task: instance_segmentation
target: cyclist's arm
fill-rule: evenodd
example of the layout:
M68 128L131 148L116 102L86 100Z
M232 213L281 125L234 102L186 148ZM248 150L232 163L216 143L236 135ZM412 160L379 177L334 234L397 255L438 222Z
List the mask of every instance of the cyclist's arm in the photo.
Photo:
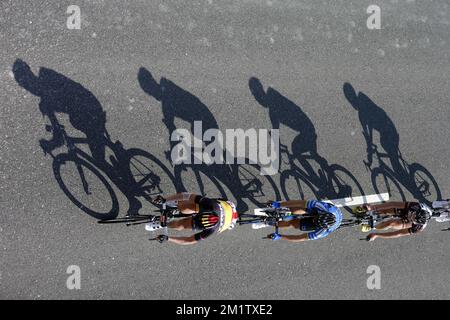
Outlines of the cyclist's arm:
M368 155L367 156L369 165L371 165L373 160L373 129L371 124L365 124L363 127L363 134L366 140L367 150Z
M291 242L299 242L308 241L309 239L307 234L303 234L301 235L281 235L281 239L284 240Z
M189 245L194 244L198 242L195 238L194 234L193 236L185 237L169 237L168 240L170 242L181 245Z
M392 231L394 232L379 233L375 233L373 234L375 238L390 239L397 238L410 235L412 234L409 229L402 229L404 230Z
M372 146L373 144L373 129L371 124L367 123L363 126L363 134L366 140L366 141L368 148Z

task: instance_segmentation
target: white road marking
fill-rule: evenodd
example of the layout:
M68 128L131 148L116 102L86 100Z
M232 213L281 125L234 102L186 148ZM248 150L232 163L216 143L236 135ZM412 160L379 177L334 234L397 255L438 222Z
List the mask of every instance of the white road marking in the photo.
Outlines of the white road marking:
M376 194L344 198L332 200L322 200L320 201L331 203L338 207L349 206L356 206L364 204L381 202L385 202L389 200L389 193L383 193L381 194ZM254 215L265 215L264 208L254 208Z
M381 194L376 194L360 196L344 198L332 200L322 200L325 202L331 203L338 207L349 206L356 206L361 205L367 203L371 203L384 202L389 200L389 193L383 193Z

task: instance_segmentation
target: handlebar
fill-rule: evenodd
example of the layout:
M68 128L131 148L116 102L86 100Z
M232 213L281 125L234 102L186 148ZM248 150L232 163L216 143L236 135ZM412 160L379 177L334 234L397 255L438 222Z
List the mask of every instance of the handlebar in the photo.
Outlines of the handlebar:
M162 233L159 234L168 237L168 230L167 221L172 211L170 208L168 209L166 204L164 202L161 206L160 211L160 222L162 229ZM159 240L157 235L156 237L148 239L151 241Z

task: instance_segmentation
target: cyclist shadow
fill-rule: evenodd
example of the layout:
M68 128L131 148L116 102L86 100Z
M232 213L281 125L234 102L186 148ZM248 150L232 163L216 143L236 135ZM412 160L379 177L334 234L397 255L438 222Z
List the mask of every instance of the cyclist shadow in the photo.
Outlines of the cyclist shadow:
M357 111L367 146L367 161L364 161L365 165L371 172L372 185L377 193L389 191L391 198L398 198L398 200L405 200L405 193L403 187L410 192L415 199L429 204L436 199L441 199L441 192L435 179L431 173L424 167L417 163L410 164L403 157L400 150L400 137L395 125L392 120L383 109L376 104L366 95L362 92L357 93L350 83L344 83L343 90L345 96L352 106ZM379 134L379 144L384 151L380 152L377 145L374 142L374 131ZM374 155L378 161L378 167L372 167ZM385 157L389 160L389 164L384 161Z
M279 129L283 125L295 131L297 135L293 140L290 148L282 144L280 149L284 163L288 165L288 169L282 171L280 178L280 185L286 199L304 199L313 196L319 199L336 199L364 195L362 188L354 176L342 166L334 164L330 165L326 159L317 152L317 134L314 125L309 117L299 106L272 87L268 87L266 91L259 79L252 77L249 81L249 88L257 102L263 107L267 109L273 129Z
M189 136L180 135L179 139L185 139L187 146L193 147L193 141L194 137L201 140L205 131L209 129L218 129L217 121L206 105L198 98L189 92L183 89L167 78L162 77L158 83L151 73L146 68L141 67L138 72L138 80L143 91L161 103L163 117L162 121L168 130L169 136L169 143L170 149L165 152L167 160L173 161L171 152L179 142L174 138L177 130L182 129L176 126L176 120L182 120L188 123L189 127ZM195 167L203 176L210 177L220 173L220 167L214 168L203 163L202 159L190 148L187 154L183 154L183 159L188 160L174 166L175 175L177 178L177 188L181 191L188 191L183 183L182 172ZM205 195L206 191L202 179L196 171L195 177L200 186L199 192ZM197 128L194 126L197 121ZM189 162L195 165L188 164ZM226 196L222 193L221 196Z
M147 169L147 179L138 186L135 174L136 170L132 165L138 155L142 159L150 159L154 163L160 164L158 159L143 150L137 149L124 149L120 141L112 142L106 128L106 114L101 105L94 94L80 84L53 70L46 68L40 68L37 76L33 73L27 63L19 59L13 65L13 73L16 80L19 85L34 95L40 98L39 108L43 116L50 120L50 125L46 126L47 131L52 132L53 136L50 140L41 139L39 143L45 154L53 156L53 169L55 177L60 187L69 199L82 210L95 218L102 219L116 217L119 211L119 203L116 194L106 178L107 176L126 197L129 205L128 214L137 214L142 205L137 197L147 196L150 189L156 187L154 182L162 179L154 174L149 178ZM56 115L67 114L70 125L86 137L70 137ZM68 152L58 151L55 155L55 150L67 146ZM106 154L107 147L112 152L108 162ZM76 146L88 144L89 153L82 147Z
M244 211L248 209L248 205L241 199L248 198L255 203L261 203L256 200L255 194L260 193L258 198L262 198L261 188L275 188L274 184L264 184L259 179L259 170L256 174L256 166L244 165L216 163L208 164L202 159L191 148L188 157L191 163L178 163L174 165L174 174L180 190L199 193L213 197L229 198L229 196L233 196L237 206L238 211ZM209 129L219 130L218 124L214 116L206 105L197 97L179 86L170 80L163 77L158 83L147 69L141 67L138 73L138 79L142 90L161 103L163 117L163 121L169 132L171 151L178 142L173 140L172 136L178 128L175 123L176 120L183 120L189 124L189 136L193 137L195 133L202 136ZM211 142L199 141L205 149ZM194 127L197 121L201 122L201 129ZM170 151L166 151L166 157L172 161ZM223 159L226 159L226 154L222 153ZM191 178L186 178L189 172ZM198 186L192 186L193 182Z

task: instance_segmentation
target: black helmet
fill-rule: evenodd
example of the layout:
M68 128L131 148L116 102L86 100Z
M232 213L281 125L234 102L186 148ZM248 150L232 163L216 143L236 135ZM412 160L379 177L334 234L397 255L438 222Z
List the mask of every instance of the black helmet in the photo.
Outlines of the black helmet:
M335 215L328 213L323 213L325 214L320 214L317 219L317 226L320 228L328 229L336 223L336 219Z

